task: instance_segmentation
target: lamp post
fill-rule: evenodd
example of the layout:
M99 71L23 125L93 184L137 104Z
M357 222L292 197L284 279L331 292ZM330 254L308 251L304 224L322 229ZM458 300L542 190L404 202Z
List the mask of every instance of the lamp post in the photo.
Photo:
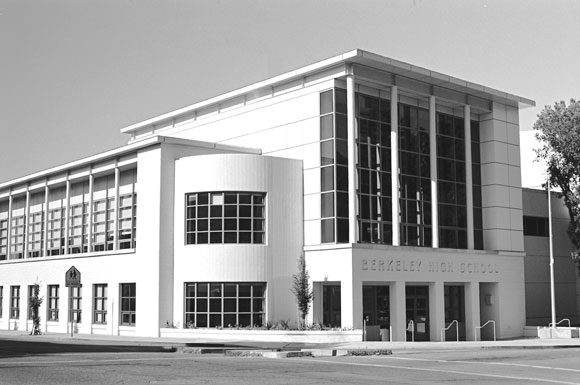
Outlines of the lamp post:
M550 264L550 279L551 301L551 321L552 328L556 329L556 316L555 293L554 266L553 245L552 220L551 199L551 190L549 177L548 176L547 187L548 193L549 229L549 242Z

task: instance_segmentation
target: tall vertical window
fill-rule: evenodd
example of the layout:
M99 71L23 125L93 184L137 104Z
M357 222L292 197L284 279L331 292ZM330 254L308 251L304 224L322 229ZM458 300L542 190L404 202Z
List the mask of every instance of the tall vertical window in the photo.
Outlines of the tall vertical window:
M18 319L20 316L20 286L11 286L10 291L10 319Z
M113 250L114 246L115 230L115 219L114 215L115 209L115 175L109 175L103 177L95 178L94 185L93 203L92 228L92 242L93 251L98 251Z
M93 298L93 323L98 324L107 324L107 288L108 288L107 284L95 284L93 288L94 297Z
M63 187L58 187L49 189L48 219L47 226L47 254L50 256L64 254L65 240L65 209L66 189Z
M231 327L262 326L265 321L265 297L266 283L238 283L234 282L218 283L185 283L185 298L186 302L185 313L185 324L198 327Z
M483 239L482 207L481 169L480 144L479 127L479 122L472 119L470 123L471 129L472 166L473 205L474 227L474 248L477 250L483 250L484 246Z
M88 226L89 182L87 180L71 185L69 209L69 253L73 254L80 253L88 252Z
M69 322L81 323L82 318L81 316L82 310L81 312L82 306L82 287L70 287L71 305L71 310L69 313Z
M48 285L48 310L47 321L59 321L59 285Z
M358 185L358 220L359 242L368 243L392 244L391 161L390 126L391 113L389 100L382 97L356 93L357 143L358 156L357 163Z
M466 195L466 176L464 122L463 118L437 112L437 151L438 173L438 194L439 202L438 207L439 217L440 247L447 248L456 248L463 249L467 248L467 218Z
M136 247L136 226L137 204L136 182L137 176L137 169L124 170L120 172L119 191L118 224L118 249L130 249Z
M348 156L346 91L337 88L320 93L320 149L321 157L320 161L321 171L321 243L343 243L349 241L348 218Z
M32 306L34 293L34 285L29 285L28 288L28 307L27 318L28 320L32 320L33 318L33 310Z
M126 283L121 285L121 307L120 311L121 319L121 325L134 326L136 322L136 283Z
M7 201L3 202L0 202L0 260L6 260L8 255L8 202Z
M0 318L2 318L3 314L3 286L0 286Z
M44 214L41 210L41 212L37 212L29 214L28 235L28 257L39 257L42 255L43 237Z
M209 243L216 244L232 243L247 244L265 244L265 193L253 192L204 192L186 194L186 240L186 244L205 244Z
M401 222L400 245L417 246L432 246L431 198L430 161L429 110L425 109L400 103L398 103L399 131L400 197L399 195Z
M12 205L12 212L10 232L10 259L20 259L24 258L24 253L26 222L25 210L26 206L26 197L13 198Z

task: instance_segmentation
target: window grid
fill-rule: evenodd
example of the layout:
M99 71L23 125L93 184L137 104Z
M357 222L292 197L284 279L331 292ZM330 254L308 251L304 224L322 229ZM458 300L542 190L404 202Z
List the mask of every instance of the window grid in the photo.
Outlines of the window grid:
M107 324L107 294L108 288L107 284L94 284L93 313L93 324Z
M356 93L356 109L357 129L356 138L358 186L357 194L358 202L358 222L359 242L366 243L392 244L391 163L390 134L391 127L390 122L390 100L360 93Z
M48 285L48 310L47 321L59 321L59 285Z
M59 207L48 210L48 224L47 247L47 254L50 256L55 255L59 255L64 254L64 248L65 218L65 207Z
M42 253L44 234L44 211L39 211L41 212L29 213L28 234L27 232L28 240L28 256L33 258L40 257Z
M189 327L258 327L263 325L265 321L265 293L266 283L209 282L201 283L185 283L185 324Z
M113 250L114 242L114 221L115 197L105 198L106 199L95 200L93 203L93 218L92 222L93 228L93 251L98 251Z
M349 241L348 218L348 153L347 130L346 90L336 88L320 93L320 126L321 204L321 243L343 243Z
M136 322L136 283L126 283L121 285L121 308L120 312L121 318L121 325L128 326L135 326Z
M82 287L70 287L71 312L69 312L69 322L81 323L82 317L81 318L82 312Z
M28 305L27 318L28 320L32 320L33 316L33 311L32 306L34 291L34 285L29 285L28 288Z
M225 244L229 243L248 244L265 244L265 193L251 192L204 192L186 194L186 234L185 244Z
M0 260L5 260L7 259L8 251L8 220L6 219L1 219L0 222Z
M88 204L87 202L75 204L70 206L69 211L69 253L74 254L87 252L88 244Z
M479 250L484 250L483 237L482 205L481 171L480 141L479 134L479 122L477 121L471 120L470 124L471 130L472 166L472 181L473 203L474 231L474 249Z
M547 217L543 217L523 216L523 232L525 236L532 236L549 237L549 220Z
M440 248L450 248L467 249L467 218L465 154L464 118L437 112L437 142L438 192L439 232Z
M137 211L136 204L136 194L133 193L120 196L119 201L119 228L118 237L119 249L128 249L136 247L136 215Z
M19 319L20 315L20 286L11 286L10 295L10 319Z
M22 259L24 255L25 224L26 219L24 215L12 217L11 226L11 232L10 230L11 237L10 242L11 240L11 254L10 259Z

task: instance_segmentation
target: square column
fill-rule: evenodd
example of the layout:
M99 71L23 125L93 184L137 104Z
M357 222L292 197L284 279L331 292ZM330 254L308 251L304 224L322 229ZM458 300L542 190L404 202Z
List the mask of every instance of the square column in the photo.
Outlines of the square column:
M356 166L356 124L355 97L355 87L354 76L351 74L346 77L347 89L347 130L348 170L348 191L349 213L349 243L357 243L357 238L356 193L356 179L357 181Z
M429 127L430 149L430 161L431 193L431 206L432 228L432 248L439 248L439 235L438 212L438 199L437 178L438 180L437 171L437 147L436 124L436 99L434 96L430 96L429 101Z
M430 341L441 341L441 330L446 327L445 322L445 311L444 288L444 283L441 281L437 282L433 282L429 283L429 313L430 335Z
M357 329L362 329L363 323L362 316L363 318L362 305L362 286L361 282L355 282L350 278L341 280L341 325L343 328L347 328L351 327Z
M391 192L392 200L392 246L400 246L400 218L399 195L399 182L398 131L398 86L392 86L391 89L391 178L392 188Z
M472 158L470 112L470 106L466 105L464 108L464 127L465 149L465 159L466 181L466 193L467 215L467 243L468 249L473 250L474 248L474 226L473 203L473 189Z
M466 341L473 341L474 339L476 328L480 326L480 302L479 282L469 282L465 284L465 304L466 330Z
M398 281L391 284L389 288L390 298L389 297L390 305L390 309L392 333L393 341L406 341L406 330L407 326L406 319L406 302L405 281Z

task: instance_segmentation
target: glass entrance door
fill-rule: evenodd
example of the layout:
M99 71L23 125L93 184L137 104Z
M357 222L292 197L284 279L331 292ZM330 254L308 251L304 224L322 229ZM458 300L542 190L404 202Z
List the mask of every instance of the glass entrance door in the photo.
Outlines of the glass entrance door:
M411 326L413 328L415 341L430 341L429 328L429 290L428 286L406 286L406 311L407 333L407 342L412 340ZM412 326L410 321L413 321Z

